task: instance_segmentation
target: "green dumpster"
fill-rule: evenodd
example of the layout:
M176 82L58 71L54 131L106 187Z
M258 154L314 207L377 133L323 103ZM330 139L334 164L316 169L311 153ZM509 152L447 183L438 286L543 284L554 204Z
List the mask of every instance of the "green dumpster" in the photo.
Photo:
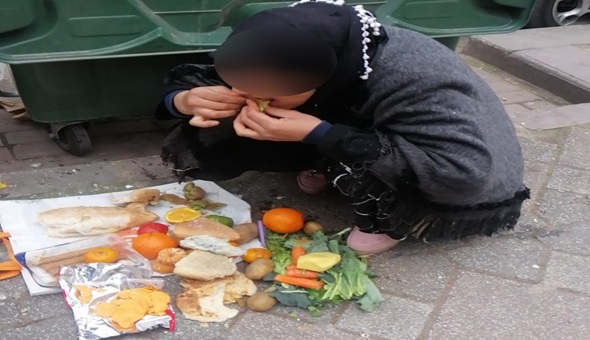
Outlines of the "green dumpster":
M65 151L81 156L91 149L91 142L86 129L91 121L113 118L150 117L160 99L162 80L167 70L181 63L209 63L208 54L221 44L234 26L255 13L267 9L286 6L293 2L225 0L0 0L0 62L10 64L17 88L32 121L49 124L51 135ZM406 28L423 33L454 49L460 37L469 35L512 32L523 27L527 22L535 0L359 0L346 3L363 5L374 12L382 23Z

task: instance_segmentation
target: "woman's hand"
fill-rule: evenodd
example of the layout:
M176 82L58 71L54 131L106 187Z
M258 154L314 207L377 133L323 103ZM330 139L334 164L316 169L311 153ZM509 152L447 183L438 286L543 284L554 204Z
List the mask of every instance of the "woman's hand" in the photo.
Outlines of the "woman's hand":
M206 86L204 87L197 87L190 90L178 93L174 98L174 104L177 110L186 115L191 115L195 116L189 121L191 125L203 128L212 127L220 124L216 119L234 116L238 114L240 110L246 103L246 99L223 86Z
M247 100L247 104L241 111L234 121L234 128L238 136L246 137L258 140L279 141L301 141L316 127L321 123L321 120L313 116L296 111L267 106L265 113L259 112L257 104L250 100Z

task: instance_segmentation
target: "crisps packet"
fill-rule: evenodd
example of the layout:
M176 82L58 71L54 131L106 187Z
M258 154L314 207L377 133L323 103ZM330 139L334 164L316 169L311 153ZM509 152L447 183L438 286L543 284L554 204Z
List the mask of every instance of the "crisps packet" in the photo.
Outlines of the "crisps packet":
M62 266L60 272L59 283L67 303L72 310L79 333L79 339L90 340L107 338L127 334L137 333L161 327L166 328L173 332L175 325L175 314L170 305L171 297L163 291L164 283L163 279L150 279L151 270L135 266L128 266L122 263L90 263L71 266Z

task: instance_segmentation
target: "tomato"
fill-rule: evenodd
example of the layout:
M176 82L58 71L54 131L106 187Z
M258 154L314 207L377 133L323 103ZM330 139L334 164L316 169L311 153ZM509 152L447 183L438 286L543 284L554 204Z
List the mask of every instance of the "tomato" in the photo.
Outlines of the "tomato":
M146 233L155 232L165 234L167 234L168 230L168 226L167 226L163 224L154 222L149 222L151 223L146 223L141 225L138 230L137 233L139 235Z
M250 263L258 259L270 259L271 257L271 253L268 249L264 248L251 248L246 251L246 252L242 257L245 262Z

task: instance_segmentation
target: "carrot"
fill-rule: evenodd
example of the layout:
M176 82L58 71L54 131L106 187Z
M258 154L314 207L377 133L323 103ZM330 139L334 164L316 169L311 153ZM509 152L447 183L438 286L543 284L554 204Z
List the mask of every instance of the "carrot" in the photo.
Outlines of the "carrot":
M296 269L294 270L298 269L296 265L292 264L285 267L286 270L291 270Z
M295 268L296 269L288 269L287 268L285 276L300 278L315 279L319 277L319 273L314 271L303 270Z
M291 250L291 254L292 264L297 265L298 258L306 254L306 250L301 246L296 246Z
M279 274L275 276L274 280L279 282L310 289L320 290L323 287L324 283L320 281L311 279L291 277L284 275Z

